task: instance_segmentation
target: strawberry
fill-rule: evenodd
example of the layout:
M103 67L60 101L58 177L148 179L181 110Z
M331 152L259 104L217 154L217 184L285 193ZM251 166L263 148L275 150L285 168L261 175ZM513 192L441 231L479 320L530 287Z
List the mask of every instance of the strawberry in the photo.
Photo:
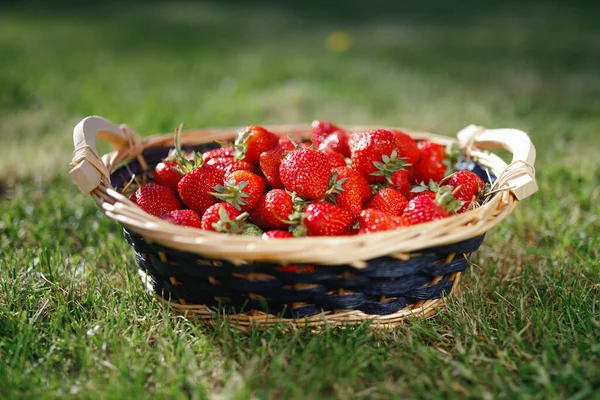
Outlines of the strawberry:
M285 156L280 165L280 179L286 189L307 200L315 200L323 197L327 192L332 173L329 159L325 154L309 149L303 148L294 150Z
M176 168L178 164L175 160L164 160L156 165L154 169L154 183L160 185L165 186L175 191L177 190L177 186L179 182L183 177L183 175Z
M202 216L201 228L205 230L234 234L240 234L243 232L244 220L247 216L247 213L242 213L231 204L224 202L220 202L209 207Z
M411 199L411 190L410 183L412 178L411 173L407 170L401 170L392 174L391 179L391 185L396 189L402 193L407 199Z
M347 231L341 234L341 236L354 236L359 234L359 228L355 228L351 226Z
M251 220L257 225L265 229L287 229L289 225L286 221L288 221L290 215L293 211L294 205L291 196L285 191L281 189L272 189L258 200L250 215Z
M352 151L352 150L356 145L360 139L364 136L364 132L353 132L348 135L348 143L351 153Z
M417 143L412 137L405 133L399 130L392 130L394 135L397 143L398 149L398 153L400 158L404 158L409 164L414 165L418 162L420 154L419 148Z
M443 186L435 194L429 191L419 194L410 200L404 211L403 216L410 225L422 223L442 219L448 217L462 207L462 202L456 200L453 196L449 186Z
M354 142L351 151L352 166L364 176L369 183L385 183L387 179L391 179L391 175L405 166L406 162L397 156L397 143L394 135L390 130L379 129L366 132L360 133Z
M174 191L167 187L152 183L148 183L138 188L134 194L135 203L146 212L150 214L158 217L166 212L176 210L181 208L181 203Z
M272 239L281 239L292 238L294 237L292 233L288 231L280 230L271 230L263 233L262 238L263 239L267 240Z
M282 147L286 150L290 151L296 148L296 143L295 143L288 137L279 137L278 145Z
M394 216L383 211L370 208L365 208L361 213L358 220L360 228L358 234L366 234L396 229L396 228L409 225L408 224L403 217Z
M338 183L342 180L346 180L341 182L341 190L334 192L333 197L333 202L340 207L347 210L354 216L358 216L362 209L363 203L371 197L371 190L367 181L359 172L351 168L343 166L332 169L338 178Z
M248 171L240 170L231 173L227 176L223 185L219 184L214 187L214 191L210 193L218 199L229 203L242 212L251 210L255 205L263 194L266 188L266 181L261 177Z
M280 174L279 170L281 162L283 158L289 150L283 146L279 145L268 151L264 152L260 155L259 164L263 174L271 187L281 189L284 187L280 179Z
M423 140L417 144L419 151L420 157L425 158L434 158L440 161L442 161L446 158L446 154L445 147L441 145L427 140Z
M461 213L468 209L474 199L477 200L485 187L484 181L478 176L472 172L468 171L459 171L443 180L442 184L451 186L453 188L452 192L455 198L462 201L464 205L456 212Z
M130 195L129 195L128 199L133 202L133 203L137 205L136 193L135 192Z
M190 209L184 209L182 210L175 210L167 212L161 215L160 218L168 221L177 225L179 225L197 228L201 228L201 217L194 211Z
M441 181L444 178L446 170L446 166L443 162L438 160L435 158L427 158L421 157L418 163L414 166L413 171L413 183L420 183L432 181L437 182Z
M260 126L249 126L239 131L236 137L234 147L235 148L234 157L239 160L243 160L253 164L258 164L261 153L269 150L278 145L279 141L279 137L273 133Z
M228 157L233 157L234 155L234 148L230 146L226 146L228 147L222 147L207 151L202 154L204 161L208 163L209 160L217 158Z
M330 161L332 168L339 167L345 167L346 165L345 157L341 153L334 151L324 151L324 152L328 157Z
M304 228L297 229L293 234L302 235L304 229L307 236L337 236L347 231L351 224L353 219L352 215L347 210L327 202L315 202L306 206L302 212L302 224Z
M408 202L405 196L399 191L389 187L387 187L380 190L365 204L365 208L370 208L386 212L388 214L395 216L401 216Z
M343 131L342 129L335 125L327 121L316 120L312 122L312 131L311 140L314 147L318 149L321 144L328 136L336 131Z
M225 174L229 174L236 171L241 170L245 170L256 174L260 172L255 165L243 160L237 160L232 157L215 157L217 158L212 158L206 161L206 165L214 165L221 170Z
M350 150L348 142L349 136L345 131L341 130L337 130L330 134L322 141L318 147L318 149L326 152L329 151L334 151L340 153L345 157L350 157Z
M441 181L445 177L446 167L444 161L446 157L444 146L425 140L418 143L419 153L419 161L413 166L413 182L418 183L428 182L431 180L435 182Z
M211 195L214 187L223 183L224 175L220 169L213 165L204 165L189 172L182 178L178 185L178 192L183 202L190 208L202 215L206 209L219 201L218 199Z
M277 270L282 272L299 273L308 273L313 272L317 269L314 266L310 265L285 265L287 266L283 266L277 267Z

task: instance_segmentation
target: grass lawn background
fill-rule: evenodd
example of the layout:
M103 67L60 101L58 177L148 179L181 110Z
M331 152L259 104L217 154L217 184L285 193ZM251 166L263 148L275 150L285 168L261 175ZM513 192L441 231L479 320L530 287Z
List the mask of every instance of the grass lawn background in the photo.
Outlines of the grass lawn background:
M9 2L0 7L0 398L275 398L517 398L600 398L600 270L599 266L600 202L600 10L583 2L560 6L542 2L487 4L476 2L399 5L394 2L287 2L214 2L130 3L106 2L96 5ZM134 267L134 258L117 225L101 215L90 198L80 194L67 175L72 149L72 128L84 115L99 114L117 123L126 122L143 135L171 131L180 121L191 127L306 122L318 118L346 124L375 124L405 126L450 135L471 122L491 127L516 127L529 132L538 150L537 170L540 192L523 202L509 219L491 231L444 315L384 333L361 328L317 335L260 330L244 336L222 326L206 328L173 316L143 292ZM326 37L339 30L353 38L350 50L338 54L327 49Z

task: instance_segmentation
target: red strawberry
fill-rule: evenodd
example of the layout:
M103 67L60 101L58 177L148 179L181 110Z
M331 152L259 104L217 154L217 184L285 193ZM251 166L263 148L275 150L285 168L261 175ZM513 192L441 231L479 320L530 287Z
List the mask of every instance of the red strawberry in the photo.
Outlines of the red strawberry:
M417 145L419 149L420 156L426 158L434 158L440 161L442 161L446 158L446 154L445 147L441 145L427 140L422 140Z
M260 126L249 126L237 133L235 141L234 148L235 148L234 157L239 160L243 160L255 164L259 162L259 158L262 153L269 150L278 145L279 141L279 137L273 133Z
M279 141L278 142L279 146L283 147L285 150L289 150L290 151L296 148L296 144L293 142L287 137L279 137Z
M390 187L387 187L380 190L365 204L365 208L370 208L386 212L386 213L395 216L399 216L403 214L404 209L408 203L408 201L402 193Z
M318 147L319 150L328 151L334 151L340 153L345 157L350 157L350 149L348 143L348 135L345 131L341 130L337 130L327 136L321 143Z
M428 192L418 195L409 201L403 214L404 219L411 225L442 219L450 216L452 212L460 208L462 204L454 199L450 190L445 190L441 188L436 195Z
M324 154L326 154L329 158L332 168L339 167L345 167L346 165L345 157L340 153L335 151L325 151Z
M281 162L284 156L289 150L280 145L268 151L264 152L260 155L260 159L259 164L263 174L272 188L278 188L280 189L284 187L280 179L280 174L279 170Z
M441 161L435 158L429 158L421 157L418 163L414 166L413 171L413 182L418 183L425 183L430 181L439 182L444 178L446 170L446 165Z
M210 150L202 154L203 158L207 164L209 160L217 158L228 157L233 157L235 151L233 147L229 146L225 147L217 148L216 149Z
M280 230L271 230L263 233L262 238L263 239L267 240L272 239L281 239L294 238L293 234L288 231Z
M312 131L311 140L314 148L318 148L321 144L328 136L336 131L343 131L342 129L335 125L327 121L316 120L312 122Z
M248 214L243 214L230 203L220 202L209 207L202 216L201 228L205 230L215 231L225 233L238 234L242 233L244 224L243 220Z
M331 165L329 159L325 154L309 149L296 149L285 156L280 165L280 179L286 189L307 200L315 200L321 198L326 194L331 176Z
M347 231L351 224L353 219L352 215L346 210L330 203L322 202L316 202L310 204L302 210L303 218L302 223L306 230L307 236L335 236L340 235Z
M438 182L444 178L446 170L446 166L444 162L446 155L444 146L425 140L418 143L419 153L420 153L419 160L413 167L413 179L415 183L427 183L431 180L435 182Z
M178 184L178 192L183 202L190 208L202 215L206 209L219 201L211 193L214 189L214 187L223 183L223 173L220 169L213 165L205 165L199 168L194 169L187 173Z
M170 188L153 183L148 183L138 188L134 194L135 203L146 212L157 217L169 211L176 210L181 208L181 203L174 192Z
M136 193L135 192L133 193L127 198L135 204L137 205Z
M175 191L177 190L177 186L179 181L183 178L183 174L182 174L175 169L178 165L176 161L172 160L165 160L162 162L158 163L154 169L154 182L159 185L165 186Z
M418 162L420 154L419 148L416 141L412 137L405 133L399 130L392 130L394 135L398 146L398 153L400 158L404 158L409 164L414 165Z
M417 186L411 191L412 195L411 194L411 199L416 197L419 196L428 196L435 200L436 197L436 193L438 189L439 191L439 186L438 188L435 192L430 189L426 190L423 190L424 186Z
M380 210L365 208L361 213L359 217L359 226L360 224L359 234L365 234L390 230L392 230L402 226L408 226L407 222L401 217L394 216L386 213Z
M459 214L467 210L473 200L478 198L485 186L484 181L478 176L472 172L468 171L459 171L443 180L443 184L451 186L453 188L452 192L455 198L463 202L462 206L458 211Z
M290 215L293 211L294 205L291 197L285 190L279 189L273 189L260 198L251 212L250 217L253 222L260 227L266 229L287 229L289 225L284 221L288 221Z
M359 229L353 229L352 227L341 235L342 236L354 236L359 234Z
M339 167L333 169L333 173L337 173L339 183L342 179L346 179L340 183L342 191L334 192L333 199L334 203L340 207L345 209L350 212L353 216L358 216L362 209L363 203L371 197L371 190L367 181L358 171L348 167Z
M365 132L353 132L348 135L348 143L351 153L352 151L352 150L356 145L360 139L364 136Z
M245 170L257 174L259 171L255 165L243 160L237 160L232 157L219 157L215 158L212 158L206 161L206 165L214 165L221 170L224 174L228 174L240 170Z
M392 174L391 179L391 185L399 191L408 199L412 197L410 184L411 180L411 173L407 170L401 170Z
M382 129L360 133L351 150L352 154L352 166L364 176L369 183L385 183L389 177L390 180L393 173L403 168L406 162L398 157L397 150L397 143L394 135L391 131Z
M317 269L314 266L310 265L285 265L287 266L283 266L277 267L277 270L282 272L299 273L308 273L313 272Z
M167 212L161 215L160 218L168 221L177 225L179 225L197 228L201 228L201 217L194 211L190 209L186 209L184 210L175 210Z
M227 175L226 179L223 185L220 184L215 186L212 195L221 200L229 203L242 212L251 210L255 205L263 194L266 188L266 181L261 177L248 171L240 170Z

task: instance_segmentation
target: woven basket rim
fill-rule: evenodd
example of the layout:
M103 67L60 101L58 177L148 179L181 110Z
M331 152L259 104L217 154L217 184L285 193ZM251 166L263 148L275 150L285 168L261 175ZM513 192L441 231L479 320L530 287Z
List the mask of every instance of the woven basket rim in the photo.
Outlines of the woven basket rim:
M150 241L179 250L215 258L222 258L241 264L250 261L266 261L283 263L348 264L358 268L365 267L364 260L391 254L400 257L426 248L451 244L483 234L510 214L518 202L513 192L506 190L493 196L491 200L479 208L441 220L395 230L365 235L329 237L308 237L266 241L258 237L228 235L175 225L148 214L123 195L111 188L110 173L123 163L136 158L144 165L142 153L147 148L173 145L173 134L165 134L150 136L142 140L129 127L121 126L129 141L99 159L106 172L100 184L90 194L95 200L98 206L107 216ZM191 146L232 139L239 127L186 131L182 136L182 144ZM499 157L476 146L463 149L466 155L490 170L500 179L510 166ZM445 145L457 142L455 138L411 129L380 126L343 125L350 133L376 128L400 129L417 140L428 140ZM264 126L281 136L288 135L296 139L307 138L310 133L310 124Z

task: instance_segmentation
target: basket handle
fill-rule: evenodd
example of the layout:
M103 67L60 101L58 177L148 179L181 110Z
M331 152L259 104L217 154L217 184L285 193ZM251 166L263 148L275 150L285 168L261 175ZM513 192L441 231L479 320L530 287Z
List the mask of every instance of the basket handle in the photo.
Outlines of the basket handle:
M536 150L528 135L524 132L516 129L487 129L483 127L474 125L469 125L457 134L460 147L465 149L474 148L485 150L500 148L510 151L513 155L512 161L502 173L497 182L498 186L502 186L506 183L517 200L521 200L537 192L538 188L535 177L535 172L534 165L536 157Z
M110 176L105 164L98 154L96 148L96 138L102 139L111 143L116 151L125 148L133 149L138 146L141 140L137 134L124 126L120 127L101 117L97 116L89 116L80 121L75 127L73 133L74 149L74 154L73 159L70 165L70 175L82 193L89 194L103 182L109 182Z

